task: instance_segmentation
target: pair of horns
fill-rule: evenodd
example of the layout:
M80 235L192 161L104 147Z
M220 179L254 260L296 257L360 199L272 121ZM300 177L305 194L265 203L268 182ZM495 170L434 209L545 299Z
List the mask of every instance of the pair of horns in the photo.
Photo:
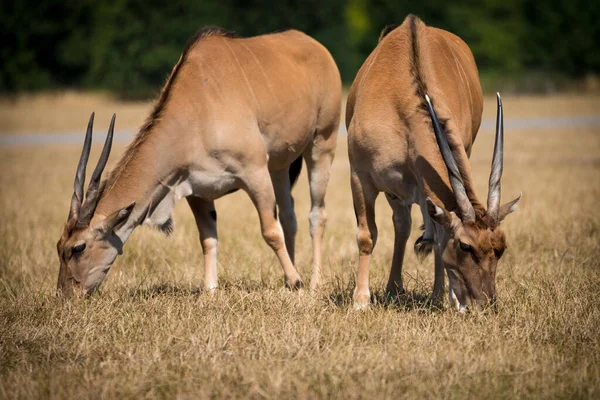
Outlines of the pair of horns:
M447 167L451 185L455 195L458 207L462 215L463 220L470 221L475 221L475 211L467 195L463 180L445 135L432 104L428 95L426 95L426 101L429 110L436 139L444 161ZM501 179L503 168L503 145L504 141L502 100L498 92L497 95L497 113L495 142L491 169L489 181L489 187L487 204L488 206L487 214L496 221L498 221L500 203L501 187Z
M93 124L95 113L92 113L89 120L83 147L79 161L74 182L74 192L72 197L69 215L69 220L76 219L79 224L88 225L96 207L98 200L100 181L102 173L107 163L111 150L113 138L116 114L113 114L104 146L97 165L92 174L85 198L85 202L83 197L86 169L91 149Z

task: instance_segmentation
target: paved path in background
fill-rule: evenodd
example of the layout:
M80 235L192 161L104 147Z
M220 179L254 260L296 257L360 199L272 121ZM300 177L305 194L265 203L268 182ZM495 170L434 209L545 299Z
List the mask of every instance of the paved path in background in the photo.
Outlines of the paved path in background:
M524 130L560 128L571 128L595 126L600 126L600 115L598 116L551 117L513 119L505 120L505 130L515 129ZM46 145L69 144L81 144L83 141L84 133L82 131L75 133L29 134L0 134L0 147L4 147L18 145ZM133 138L133 131L121 131L114 134L114 142L121 143L128 143ZM495 120L483 120L481 127L482 131L488 131L493 132L495 125ZM105 137L104 135L95 135L93 142L103 142ZM339 131L341 135L346 135L346 129L344 124L341 124Z

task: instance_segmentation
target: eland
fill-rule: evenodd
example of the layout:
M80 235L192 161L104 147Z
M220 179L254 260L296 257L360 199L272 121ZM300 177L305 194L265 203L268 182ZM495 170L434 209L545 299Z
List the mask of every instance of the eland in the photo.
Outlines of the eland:
M409 15L401 26L384 28L376 47L361 67L350 89L347 104L348 150L351 169L351 186L358 228L359 266L353 299L355 308L367 307L370 302L369 279L369 263L378 235L375 220L375 200L382 191L392 209L395 234L393 259L386 290L393 295L403 293L402 268L406 245L411 227L411 205L419 204L424 222L424 233L415 244L415 251L422 257L433 250L435 256L434 301L442 300L444 291L444 270L448 276L450 303L462 312L469 306L488 304L496 299L495 277L497 265L506 247L505 236L499 225L502 220L516 208L521 196L506 204L500 205L501 178L503 166L503 119L501 98L498 94L496 134L486 210L474 192L469 156L481 122L483 102L477 67L469 47L458 37L446 31L427 26L415 16Z
M335 150L340 114L341 84L340 75L332 56L321 44L299 31L291 30L249 38L240 38L220 28L202 28L191 38L173 69L151 113L114 169L104 181L101 176L110 154L115 121L113 116L102 152L84 197L85 174L92 141L93 113L90 118L76 174L69 215L57 247L60 264L57 288L65 295L76 293L90 294L100 285L134 229L142 224L154 226L169 234L173 228L171 213L178 200L185 197L196 220L204 258L204 287L208 290L217 288L217 216L213 200L240 188L249 195L258 213L263 238L276 254L283 269L286 287L301 288L303 283L294 265L294 242L297 228L291 189L305 160L308 172L311 201L309 218L313 247L311 288L316 289L319 283L321 259L321 244L326 222L324 198Z

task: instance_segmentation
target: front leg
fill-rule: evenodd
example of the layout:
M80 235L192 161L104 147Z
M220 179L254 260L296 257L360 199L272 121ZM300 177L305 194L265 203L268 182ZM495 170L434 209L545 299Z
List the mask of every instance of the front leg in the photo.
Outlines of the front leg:
M217 231L217 216L214 204L214 201L209 201L196 197L190 196L186 198L194 215L196 221L204 257L204 267L205 271L204 286L205 290L215 290L218 286L217 259L217 246L218 242Z
M357 242L359 253L359 262L355 288L353 296L353 304L355 309L363 309L368 308L370 304L369 273L370 259L377 240L378 233L375 221L375 202L378 195L378 191L374 187L368 175L359 175L353 171L351 173L351 184L354 207L358 227L357 234Z
M439 246L436 246L434 250L435 260L434 262L435 266L434 285L432 297L431 299L434 304L443 305L444 290L445 280L444 270L444 266L442 258L442 252Z
M266 165L248 169L247 174L243 178L245 189L255 206L259 216L262 234L264 240L275 253L284 272L284 277L287 287L294 289L302 289L303 283L287 251L283 230L277 216L276 202L274 190L267 166Z

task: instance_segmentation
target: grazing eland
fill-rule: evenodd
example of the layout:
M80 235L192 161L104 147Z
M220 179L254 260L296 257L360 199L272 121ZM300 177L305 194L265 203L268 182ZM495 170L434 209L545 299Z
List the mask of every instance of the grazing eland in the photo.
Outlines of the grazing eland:
M392 295L403 293L402 267L405 250L411 227L411 206L416 203L420 206L424 221L424 234L415 244L415 251L422 257L433 249L435 254L435 273L433 299L438 301L444 297L444 269L448 275L450 303L463 312L469 304L484 304L496 298L495 276L497 264L506 247L505 236L498 224L517 207L520 197L500 206L500 181L503 165L503 124L502 105L499 95L496 134L486 210L476 196L468 158L481 122L483 103L477 67L469 47L458 37L446 31L427 26L415 16L409 15L400 27L383 29L377 46L361 67L349 92L346 117L352 193L358 228L359 267L354 297L355 308L367 307L370 301L369 280L369 262L378 237L375 219L375 199L383 191L392 209L395 234L394 251L387 289Z
M276 254L284 272L285 284L291 288L301 288L303 283L294 265L294 243L297 227L291 188L300 173L303 157L307 165L311 200L309 219L313 248L311 288L316 289L320 275L322 238L326 222L324 198L335 150L340 114L341 84L339 72L331 55L321 44L299 31L291 30L249 38L239 38L219 27L202 28L191 38L173 69L150 115L106 181L100 179L110 153L115 120L113 116L101 156L92 176L84 199L85 172L92 141L93 113L90 119L76 175L68 220L57 246L60 265L58 288L65 296L77 292L90 294L99 286L134 229L141 224L152 225L169 234L173 228L171 213L178 200L185 197L195 216L204 257L205 276L204 287L208 290L217 288L217 217L213 200L240 188L247 192L258 212L263 238Z

